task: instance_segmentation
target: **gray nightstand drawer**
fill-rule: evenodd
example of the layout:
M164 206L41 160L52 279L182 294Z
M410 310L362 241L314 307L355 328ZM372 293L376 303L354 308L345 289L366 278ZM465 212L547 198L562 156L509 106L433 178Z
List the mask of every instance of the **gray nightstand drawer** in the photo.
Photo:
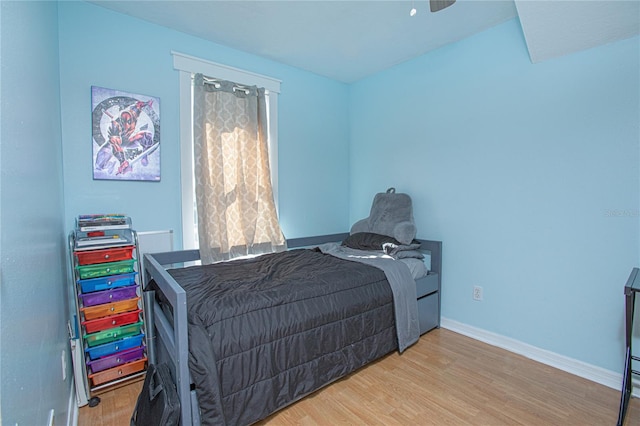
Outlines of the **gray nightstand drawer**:
M418 309L418 316L420 328L420 335L434 328L439 326L440 315L439 308L439 293L434 293L427 296L417 299Z
M417 296L419 298L423 296L427 295L436 291L438 291L438 279L439 275L436 273L430 273L430 274L420 279L416 280L416 284Z

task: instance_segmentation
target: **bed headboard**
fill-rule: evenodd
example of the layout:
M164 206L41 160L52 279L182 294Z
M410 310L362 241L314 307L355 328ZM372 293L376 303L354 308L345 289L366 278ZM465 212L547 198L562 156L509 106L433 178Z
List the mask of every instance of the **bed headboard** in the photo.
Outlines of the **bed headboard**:
M330 242L339 242L349 237L350 233L345 233L331 234L319 236L287 239L287 244L288 248L298 248L314 246ZM441 274L442 270L442 242L433 240L421 239L417 239L421 244L420 250L430 253L431 259L430 271Z
M307 247L332 242L337 242L342 241L348 237L350 233L340 233L336 234L333 234L318 236L287 239L287 248L296 248Z
M421 244L420 250L429 252L431 257L430 271L437 273L441 275L442 271L442 242L440 241L417 239Z

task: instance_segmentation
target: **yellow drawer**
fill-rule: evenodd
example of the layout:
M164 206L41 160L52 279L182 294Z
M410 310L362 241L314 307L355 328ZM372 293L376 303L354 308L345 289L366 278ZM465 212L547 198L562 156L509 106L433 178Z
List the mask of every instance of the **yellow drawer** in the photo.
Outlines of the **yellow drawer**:
M85 320L91 320L110 315L131 311L138 309L138 306L140 298L138 296L137 298L129 299L121 301L99 305L79 309L84 313Z

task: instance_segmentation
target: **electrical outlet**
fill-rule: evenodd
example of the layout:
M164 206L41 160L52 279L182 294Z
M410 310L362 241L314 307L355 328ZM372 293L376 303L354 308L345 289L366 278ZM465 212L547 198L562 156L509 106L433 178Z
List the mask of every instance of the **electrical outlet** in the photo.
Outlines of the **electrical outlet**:
M479 286L474 286L473 289L473 300L480 301L484 300L483 299L483 288Z
M66 359L66 351L64 350L62 350L61 358L62 372L62 380L65 381L66 381L67 362Z

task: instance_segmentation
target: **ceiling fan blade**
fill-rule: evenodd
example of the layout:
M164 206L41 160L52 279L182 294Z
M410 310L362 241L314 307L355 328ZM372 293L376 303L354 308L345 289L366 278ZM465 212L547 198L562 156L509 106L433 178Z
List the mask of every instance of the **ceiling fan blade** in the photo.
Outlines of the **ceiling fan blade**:
M430 0L430 8L431 12L436 12L441 10L452 5L456 1L454 0Z

